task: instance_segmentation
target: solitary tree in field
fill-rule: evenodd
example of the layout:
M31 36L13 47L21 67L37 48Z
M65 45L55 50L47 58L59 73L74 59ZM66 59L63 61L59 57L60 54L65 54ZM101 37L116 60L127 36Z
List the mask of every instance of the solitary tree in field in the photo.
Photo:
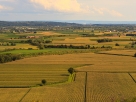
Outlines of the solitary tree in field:
M74 72L74 67L73 69L72 67L68 69L68 72L71 74L75 73Z
M136 53L135 52L134 57L136 57Z
M116 46L120 46L117 42L115 45Z
M44 86L46 84L46 80L44 79L41 81Z

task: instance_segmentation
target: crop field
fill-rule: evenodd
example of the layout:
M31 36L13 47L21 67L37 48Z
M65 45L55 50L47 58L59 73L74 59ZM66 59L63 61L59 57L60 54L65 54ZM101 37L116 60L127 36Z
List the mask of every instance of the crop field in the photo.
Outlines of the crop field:
M21 97L25 97L24 96L29 90L29 88L0 88L0 101L3 102L21 102L19 101L23 98Z
M134 56L134 55L136 52L136 50L113 50L109 51L103 51L99 53L111 54L112 56L112 54L115 55L122 55L126 56L124 55L129 56Z
M61 35L63 34L53 32L47 31L45 32L37 32L36 36L37 35L41 35L48 36L57 35Z
M26 49L30 48L34 49L38 49L37 46L33 46L29 44L16 44L16 46L0 46L0 50L11 49Z
M78 65L65 65L67 64L63 65L58 65L52 64L54 65L48 64L35 64L37 65L29 64L11 64L13 65L5 64L0 64L0 87L27 87L36 86L40 84L41 84L41 80L44 79L47 81L47 84L53 84L57 83L66 82L68 79L69 74L68 73L67 69L70 67L75 67Z
M133 100L136 96L136 84L133 80L129 75L128 73L94 73L88 72L87 83L87 102L127 102L125 101L130 102L134 102L134 100Z
M135 65L136 66L135 60L136 60L134 57L130 56L113 55L102 54L88 53L79 53L77 54L72 54L56 55L48 55L35 57L27 58L20 60L19 60L12 62L6 63L9 64L70 64L68 65L77 64L88 64L88 66L86 66L76 69L79 70L85 71L83 70L92 71L136 71Z
M21 55L22 59L0 64L0 102L136 102L136 58L134 57L136 45L134 41L136 40L136 37L125 36L125 33L119 31L120 36L115 32L103 32L98 29L92 32L92 28L80 28L68 29L64 27L65 30L59 31L55 30L49 31L40 31L25 33L4 33L0 34L0 54L6 54L17 55ZM84 48L71 47L67 48L59 45L68 45L83 46ZM71 67L75 69L75 73L70 75L68 72L68 68L72 68ZM112 42L103 41L102 43L97 40L108 39L107 38L112 40ZM43 85L41 81L43 79L47 80L46 85ZM57 45L51 48L45 45ZM16 46L11 46L11 43L15 43ZM29 36L35 36L37 37L27 38ZM131 47L133 42L135 47ZM72 82L70 78L74 78L74 82L72 79ZM3 55L0 59L5 58ZM111 48L102 48L103 47L109 47ZM54 47L59 46L58 49ZM115 45L119 43L119 46ZM45 30L49 28L43 29ZM32 44L36 46L32 46Z
M65 37L58 39L54 39L52 43L53 44L65 44L80 45L88 45L98 47L107 46L111 46L113 48L125 48L125 46L131 46L129 45L133 42L129 40L131 39L127 37L117 38L119 37L104 37L107 38L114 40L112 42L108 42L98 43L97 40L99 39L103 39L103 37L91 37L93 38L89 37L75 37L71 38L67 37ZM118 45L120 46L115 46L116 43L120 44Z
M70 39L72 38L67 38L63 41L53 41L53 43L67 44L90 44L95 42L90 42L92 41L88 38L74 37L76 38Z
M48 87L48 86L46 87L32 88L30 91L22 101L23 102L47 102L45 101L52 102L84 102L84 89L85 85L84 87L85 83L84 85L85 79L85 73L83 72L79 73L77 73L76 77L76 81L71 83L54 86Z
M65 99L68 102L107 102L127 100L132 101L136 96L136 89L135 76L136 70L135 65L136 67L135 59L132 55L127 56L123 56L125 55L132 54L136 51L134 50L115 50L114 53L123 51L124 55L113 54L86 53L69 54L57 55L44 55L35 57L27 58L11 62L4 64L0 64L0 87L23 87L36 86L31 88L29 92L27 91L25 97L23 94L20 102L31 102L35 101L44 102L47 98L49 102L57 101L60 102L64 102ZM74 67L77 72L76 75L75 81L71 83L65 83L68 79L69 73L68 75L67 68ZM47 86L43 86L39 87L42 79L47 79ZM1 97L9 97L4 94L0 96ZM54 97L50 98L53 94ZM18 96L18 100L21 96Z
M130 73L130 74L135 82L136 82L136 73Z

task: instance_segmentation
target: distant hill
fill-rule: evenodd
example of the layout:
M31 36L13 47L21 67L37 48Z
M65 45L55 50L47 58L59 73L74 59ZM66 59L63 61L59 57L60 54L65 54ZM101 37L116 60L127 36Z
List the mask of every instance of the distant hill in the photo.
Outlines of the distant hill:
M86 20L68 20L64 21L66 20L61 21L60 19L60 22L66 22L71 23L84 24L136 24L136 21L100 21Z
M54 22L50 21L52 22L48 21L49 22L45 21L0 21L0 26L3 26L1 27L6 26L82 26L82 24L71 23L61 22Z

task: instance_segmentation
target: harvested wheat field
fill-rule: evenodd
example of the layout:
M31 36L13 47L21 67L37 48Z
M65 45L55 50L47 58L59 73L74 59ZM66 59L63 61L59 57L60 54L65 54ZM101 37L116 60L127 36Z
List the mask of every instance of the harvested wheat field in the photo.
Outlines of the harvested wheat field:
M124 55L129 56L134 56L134 55L136 52L136 50L113 50L109 51L104 51L100 53L110 54L113 55L111 54L116 55L122 55L126 56Z
M30 48L34 49L38 49L38 47L28 44L18 44L15 46L0 46L0 50L11 49L29 49Z
M20 102L21 100L29 90L29 88L0 88L0 102Z
M26 76L29 75L28 79L32 79L31 80L30 82L37 81L44 77L45 79L45 76L48 80L50 79L53 81L61 81L65 80L69 77L64 75L68 75L67 69L70 67L74 67L76 70L76 74L75 81L71 83L62 83L51 85L48 84L45 86L32 87L29 91L26 92L25 96L21 96L24 98L21 98L21 102L46 102L48 99L48 102L124 102L134 102L134 101L136 97L136 85L135 81L136 79L135 75L136 71L135 65L136 67L136 61L135 57L129 55L129 56L120 55L116 54L105 54L85 53L75 54L53 55L47 55L36 57L34 57L23 59L16 61L3 64L0 67L4 67L1 70L0 77L3 83L4 78L9 81L8 77L5 76L9 75L12 80L13 78L14 73L17 77L14 79L19 81L19 79L23 80L28 82L26 77L22 76L24 72ZM16 69L10 69L10 66L14 67ZM5 97L9 97L1 95L0 98ZM17 64L22 66L17 66ZM3 77L4 73L6 75ZM52 79L55 78L55 80ZM19 70L17 69L20 68Z
M38 32L39 35L49 36L54 35L61 35L63 34L56 33L49 31L45 32Z
M0 64L0 87L15 87L13 88L20 87L26 87L37 86L42 83L41 82L42 79L46 79L48 85L50 84L66 82L68 80L69 74L67 70L70 67L78 67L78 65L69 65L65 64L65 65L46 64L20 64L22 65L16 64Z
M85 83L84 85L85 81L85 73L83 72L79 73L77 73L76 77L76 81L68 84L60 85L49 87L48 86L46 87L32 88L30 91L22 101L23 102L84 102L84 91L85 85L84 87Z
M6 63L9 64L70 64L68 65L77 64L88 64L88 66L85 66L77 69L77 70L84 71L136 71L136 67L135 69L136 63L135 64L136 59L134 57L130 56L113 55L102 54L88 53L80 53L78 54L72 54L56 55L48 55L36 57L28 58L12 62Z
M69 38L65 38L64 40L60 40L56 41L58 40L52 42L55 44L73 44L71 45L76 44L80 45L87 44L96 44L96 41L90 41L90 39L88 38L71 38L73 39Z
M128 73L94 73L88 72L87 77L87 102L135 102L133 101L136 96L136 84L129 75Z
M136 73L130 73L130 75L134 81L135 83L136 81Z

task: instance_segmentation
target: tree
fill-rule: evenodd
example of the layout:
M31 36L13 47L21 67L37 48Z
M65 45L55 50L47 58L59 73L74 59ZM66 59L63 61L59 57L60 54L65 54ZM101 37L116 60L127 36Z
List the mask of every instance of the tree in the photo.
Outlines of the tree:
M135 52L134 57L136 57L136 53Z
M43 83L41 84L45 85L47 81L44 79L40 81Z
M117 42L115 45L116 46L120 46Z
M73 74L75 71L72 67L68 69L68 72L71 74Z

